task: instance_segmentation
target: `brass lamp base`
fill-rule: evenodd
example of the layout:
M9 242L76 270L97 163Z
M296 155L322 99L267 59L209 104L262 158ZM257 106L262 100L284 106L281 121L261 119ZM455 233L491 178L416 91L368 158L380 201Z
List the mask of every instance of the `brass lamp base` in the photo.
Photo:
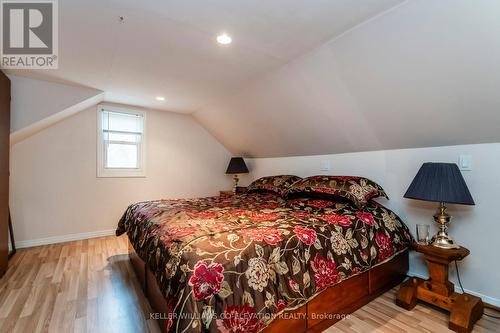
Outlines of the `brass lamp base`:
M238 174L234 174L233 179L234 184L233 187L233 193L237 194L237 190L239 179L239 178Z
M447 230L448 228L448 224L453 217L446 213L446 207L444 203L440 203L440 206L437 213L434 216L435 222L439 224L439 230L435 236L431 240L431 245L437 247L445 249L455 249L459 247L454 241L448 234Z
M442 234L440 230L431 240L431 245L437 247L445 249L453 249L460 248L448 234Z

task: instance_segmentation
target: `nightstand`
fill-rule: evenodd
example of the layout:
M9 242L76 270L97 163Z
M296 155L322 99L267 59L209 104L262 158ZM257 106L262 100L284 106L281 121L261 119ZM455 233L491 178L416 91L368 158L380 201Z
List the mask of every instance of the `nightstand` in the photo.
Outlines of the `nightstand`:
M235 193L231 190L222 190L218 192L221 197L229 197L234 195ZM236 194L240 194L246 192L247 188L248 187L238 186L236 189Z
M474 324L483 315L483 304L480 298L466 293L462 294L454 292L454 284L448 280L448 272L449 264L456 260L461 260L469 255L470 251L463 247L456 249L443 249L429 245L424 245L414 244L414 250L423 254L428 266L430 278L427 280L415 277L411 277L401 285L397 295L396 304L401 307L411 311L416 305L418 299L439 307L450 312L449 328L457 332L471 332Z
M235 193L232 191L219 191L219 196L222 197L229 197L234 195Z

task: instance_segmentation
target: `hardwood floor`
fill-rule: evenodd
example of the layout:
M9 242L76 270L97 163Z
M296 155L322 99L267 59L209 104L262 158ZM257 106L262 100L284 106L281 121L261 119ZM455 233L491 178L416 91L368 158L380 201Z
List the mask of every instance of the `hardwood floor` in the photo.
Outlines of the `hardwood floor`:
M106 237L24 249L20 249L11 260L7 273L0 281L0 332L160 332L155 323L149 319L149 306L140 289L128 260L126 237Z
M355 332L363 333L368 332L407 332L411 333L434 332L454 332L448 329L448 313L436 308L421 302L411 311L406 311L400 307L396 306L394 302L398 288L394 288L355 312L346 319L339 322L332 326L322 333ZM500 320L484 316L475 324L473 332L500 332ZM487 312L498 317L498 314L486 309Z
M0 332L152 332L159 332L156 323L149 318L150 308L137 282L133 271L128 261L126 238L111 236L19 250L9 263L9 268L6 274L0 281ZM357 311L348 318L327 329L324 333L345 332L447 332L447 315L443 312L420 303L414 310L407 312L394 304L395 290L391 290ZM475 332L500 332L500 320L483 317L475 326Z

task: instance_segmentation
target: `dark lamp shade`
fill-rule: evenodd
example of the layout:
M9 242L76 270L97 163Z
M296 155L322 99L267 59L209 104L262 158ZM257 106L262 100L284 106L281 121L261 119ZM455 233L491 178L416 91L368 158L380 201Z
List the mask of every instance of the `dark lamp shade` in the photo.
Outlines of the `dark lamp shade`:
M464 179L458 167L455 163L424 163L411 183L404 196L406 198L437 202L471 205L475 204L473 199L468 189Z
M249 172L247 167L242 157L232 157L230 161L226 171L226 174L240 174L247 173Z

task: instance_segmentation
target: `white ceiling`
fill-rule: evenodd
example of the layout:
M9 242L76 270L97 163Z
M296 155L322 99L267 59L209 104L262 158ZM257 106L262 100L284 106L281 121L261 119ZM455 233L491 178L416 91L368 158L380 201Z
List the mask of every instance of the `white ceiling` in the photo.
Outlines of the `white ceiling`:
M262 157L343 153L347 152L479 143L500 141L500 19L500 2L489 0L408 0L273 0L189 0L68 0L60 2L60 70L10 73L82 85L104 91L108 101L193 114L196 119L234 154ZM224 31L230 34L235 42L225 48L215 42L216 35ZM166 102L156 102L154 96L165 96ZM118 21L120 14L126 18L124 24Z
M194 117L233 153L259 157L328 154L364 151L496 142L500 142L500 1L482 0L462 0L416 1L406 3L322 46L302 57L246 85L231 95L213 102L195 113Z
M379 13L402 2L402 0L277 0L270 1L246 0L66 0L59 2L59 21L60 43L59 69L48 71L7 71L11 74L82 85L104 91L108 101L186 113L190 113L230 93L248 82L285 64ZM233 36L233 45L222 47L215 42L216 35L224 31ZM154 96L165 96L166 102L157 102ZM119 22L118 16L125 16L124 24Z

